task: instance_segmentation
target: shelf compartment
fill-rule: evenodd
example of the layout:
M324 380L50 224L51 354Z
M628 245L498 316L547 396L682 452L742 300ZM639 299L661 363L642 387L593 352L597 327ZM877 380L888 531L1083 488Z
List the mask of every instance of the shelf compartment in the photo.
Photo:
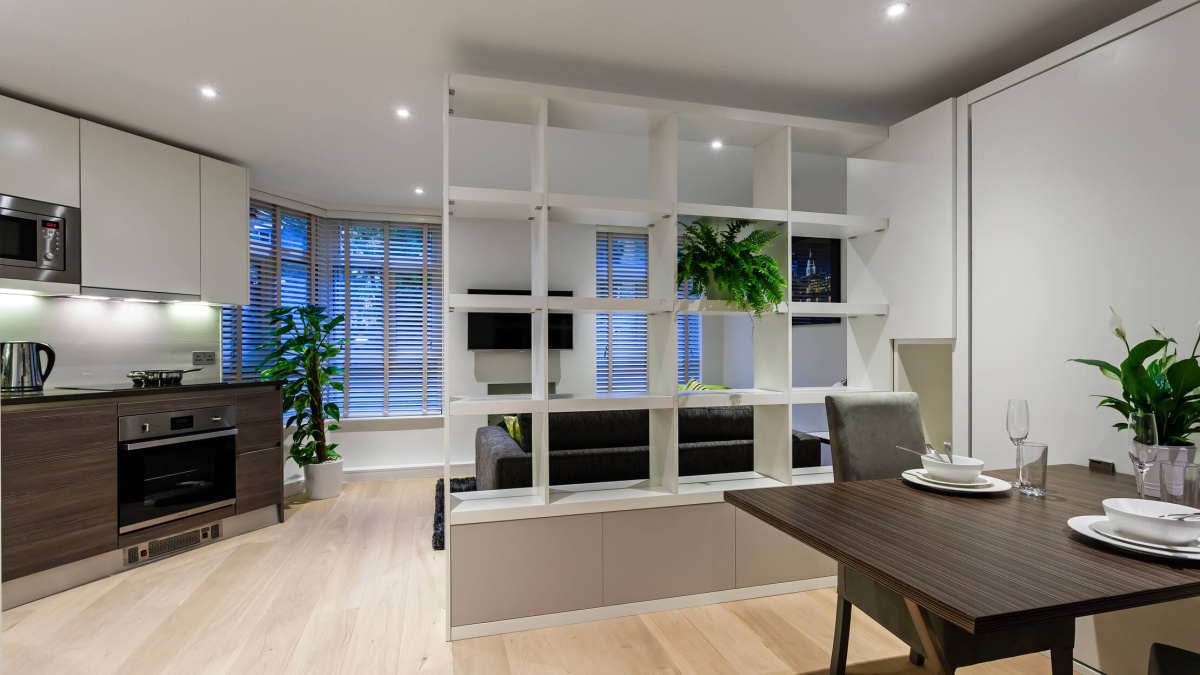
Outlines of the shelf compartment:
M849 318L865 316L887 316L889 309L888 304L858 303L792 302L790 306L790 312L792 316L805 317L844 317Z
M450 397L448 409L451 416L502 414L514 414L540 412L546 409L546 399L539 399L530 394L504 394L502 395L477 395L455 396Z
M674 212L674 203L657 200L604 197L555 193L551 193L548 198L550 210L548 216L550 222L572 224L626 227L649 227L671 218Z
M717 315L733 315L746 316L747 312L740 310L730 301L685 299L677 301L676 309L679 313ZM784 303L776 307L774 313L787 313L788 309Z
M790 212L790 236L830 238L835 239L848 239L872 233L886 231L889 225L887 218L795 211Z
M542 192L456 186L450 186L448 190L449 212L452 217L497 220L508 220L527 221L533 219L542 207L543 197Z
M678 203L678 212L681 217L702 217L751 220L760 222L783 223L788 221L788 211L783 209L775 209L713 205L693 203Z
M452 93L449 98L449 104L452 115L457 118L465 118L532 125L537 123L542 97L521 87L514 87L503 81L463 75L450 75L449 84Z
M672 395L658 395L647 392L613 392L609 393L575 394L551 394L548 404L549 412L600 411L627 410L662 409L673 407L674 401Z
M553 312L649 314L673 312L675 301L670 299L644 299L568 297L550 296L548 300L548 309Z
M790 401L793 405L814 404L823 404L827 395L834 394L879 392L885 390L857 387L796 387L791 390L791 397Z
M519 295L461 294L450 294L448 305L449 311L472 312L513 313L529 313L545 309L547 300L547 296Z
M789 397L788 392L773 391L760 389L716 389L712 390L697 390L677 392L678 408L722 407L752 405L785 405L789 403Z

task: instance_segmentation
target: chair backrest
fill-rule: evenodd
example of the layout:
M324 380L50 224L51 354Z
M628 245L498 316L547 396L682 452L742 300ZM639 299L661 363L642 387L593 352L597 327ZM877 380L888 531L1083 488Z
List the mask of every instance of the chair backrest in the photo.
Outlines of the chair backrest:
M921 467L920 457L896 449L897 444L915 450L923 450L925 441L917 394L912 392L884 392L880 393L851 393L828 395L826 402L834 478L835 482L866 480L899 477L904 470Z

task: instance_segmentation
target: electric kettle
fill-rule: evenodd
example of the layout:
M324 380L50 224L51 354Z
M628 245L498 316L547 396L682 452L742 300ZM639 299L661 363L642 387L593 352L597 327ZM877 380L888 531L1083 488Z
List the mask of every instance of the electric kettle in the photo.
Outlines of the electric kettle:
M51 373L55 363L55 352L48 344L34 342L0 342L0 392L32 392L42 390L45 381ZM42 356L44 352L46 358L45 369L42 368Z

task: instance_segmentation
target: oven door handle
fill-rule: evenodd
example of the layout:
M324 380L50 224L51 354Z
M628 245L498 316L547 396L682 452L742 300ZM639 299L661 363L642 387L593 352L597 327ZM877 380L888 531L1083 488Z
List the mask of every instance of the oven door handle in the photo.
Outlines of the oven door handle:
M131 451L177 444L195 441L235 435L239 432L235 428L215 431L192 435L171 437L138 442L126 443L122 443L122 449Z

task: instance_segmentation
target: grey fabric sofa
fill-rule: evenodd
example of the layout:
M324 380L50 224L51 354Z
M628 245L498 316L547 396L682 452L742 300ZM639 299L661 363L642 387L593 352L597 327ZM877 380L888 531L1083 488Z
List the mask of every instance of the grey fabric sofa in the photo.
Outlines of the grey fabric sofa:
M649 412L644 410L556 413L549 415L550 481L552 485L646 479L649 474ZM753 471L753 406L713 408L688 408L679 410L679 452L680 474L685 476ZM476 478L478 491L531 486L531 415L518 415L522 443L517 443L502 426L480 427L476 435ZM821 440L799 432L793 432L792 453L794 468L820 465Z

